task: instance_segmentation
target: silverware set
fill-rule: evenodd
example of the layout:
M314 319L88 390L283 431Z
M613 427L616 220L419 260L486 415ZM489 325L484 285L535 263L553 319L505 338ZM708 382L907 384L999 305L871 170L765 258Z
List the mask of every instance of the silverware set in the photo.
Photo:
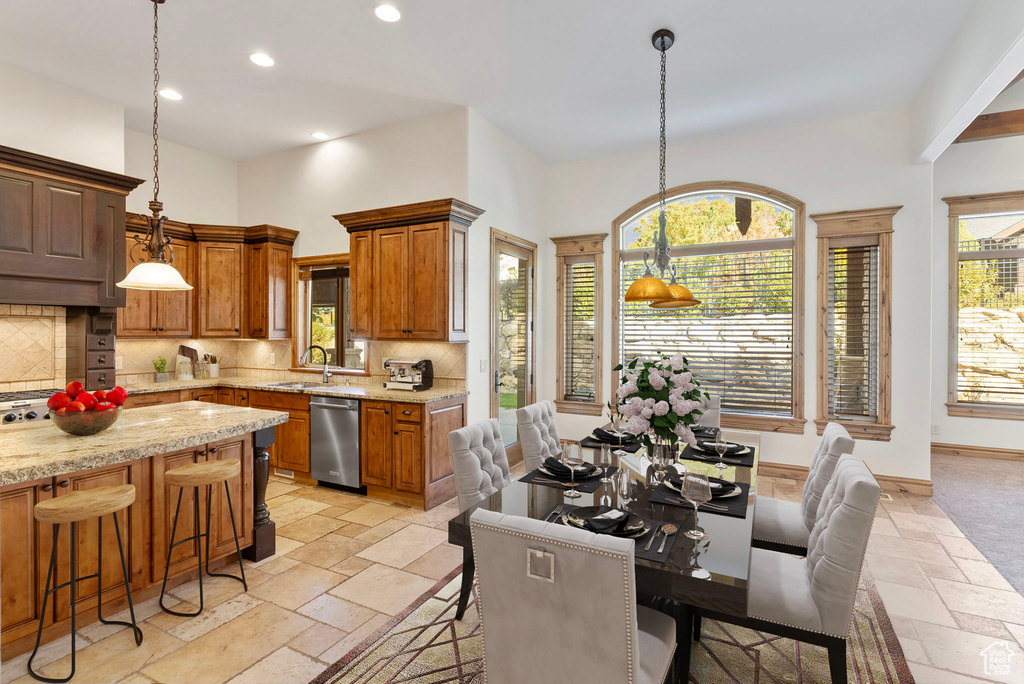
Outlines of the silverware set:
M660 534L662 538L656 553L660 554L664 551L668 538L675 534L679 530L674 524L664 524L659 526L643 548L645 552L650 551L653 544Z
M560 504L549 514L545 520L545 522L552 522L559 519L563 512L565 508L565 504Z
M728 506L711 503L704 503L699 507L702 509L709 509L719 511L727 511L729 510ZM665 498L674 503L691 503L684 499L675 497L667 497Z
M559 485L566 489L576 487L578 487L580 483L575 483L563 482L559 480L550 479L542 478L535 478L532 482L547 484Z

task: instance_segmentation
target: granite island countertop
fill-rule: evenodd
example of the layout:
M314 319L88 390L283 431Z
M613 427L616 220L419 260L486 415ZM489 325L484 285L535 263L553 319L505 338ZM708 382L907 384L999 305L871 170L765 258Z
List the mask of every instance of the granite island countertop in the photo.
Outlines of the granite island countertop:
M248 378L244 377L226 377L186 381L150 382L137 382L125 384L124 387L129 395L210 387L222 387L260 390L301 394L312 396L330 396L409 403L427 403L466 396L470 393L466 389L441 388L419 391L386 390L381 384L363 385L325 384L311 380L281 381L267 381Z
M95 435L82 437L65 434L48 421L37 421L14 427L3 428L0 454L0 485L7 485L131 461L198 446L223 439L253 432L287 422L288 414L284 412L190 401L172 404L123 410L117 422L109 428Z

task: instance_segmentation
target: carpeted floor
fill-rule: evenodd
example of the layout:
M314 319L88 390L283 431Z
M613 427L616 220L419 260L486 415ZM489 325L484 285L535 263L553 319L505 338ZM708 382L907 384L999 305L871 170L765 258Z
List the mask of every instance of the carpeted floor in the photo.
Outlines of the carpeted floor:
M455 574L448 576L403 612L315 679L313 684L380 684L396 682L407 684L439 684L446 682L465 684L482 684L482 635L476 607L471 603L462 622L453 619L462 575ZM741 682L823 684L830 682L825 649L712 621L705 621L701 643L694 645L689 681L704 684L734 684ZM857 596L849 646L849 682L853 684L914 684L906 660L875 587L865 571Z
M933 500L974 545L1018 592L1024 595L1024 462L953 456L932 455Z

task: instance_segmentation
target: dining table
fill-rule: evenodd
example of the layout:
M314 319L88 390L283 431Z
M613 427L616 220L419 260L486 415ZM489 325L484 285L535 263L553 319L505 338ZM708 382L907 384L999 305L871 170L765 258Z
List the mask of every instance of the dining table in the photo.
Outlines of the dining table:
M694 608L743 617L747 615L753 520L757 489L757 467L760 455L760 433L722 429L723 438L730 442L747 446L753 451L753 467L731 464L721 470L712 462L685 459L685 450L675 469L698 473L746 485L748 501L744 517L722 515L710 509L699 509L696 520L693 508L650 501L662 473L670 464L652 463L644 448L634 454L620 453L614 461L628 479L628 486L622 486L614 480L576 498L565 497L568 488L537 483L512 482L486 499L462 511L448 522L449 542L462 547L464 559L461 589L456 618L461 620L471 595L475 567L470 531L470 518L475 510L481 509L538 519L549 519L557 506L609 506L636 514L647 520L673 524L679 529L667 558L662 562L635 557L635 581L638 601L672 614L677 624L677 670L684 682L688 671ZM584 459L591 464L601 460L600 450L583 448ZM707 537L697 542L683 533L696 527L704 531Z

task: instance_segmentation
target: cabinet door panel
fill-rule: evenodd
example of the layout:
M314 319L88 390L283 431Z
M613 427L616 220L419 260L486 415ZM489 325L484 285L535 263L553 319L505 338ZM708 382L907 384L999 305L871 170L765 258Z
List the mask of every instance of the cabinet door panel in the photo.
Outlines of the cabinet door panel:
M0 174L0 251L27 254L33 254L33 183L26 179Z
M408 229L404 227L374 231L374 278L373 289L374 309L373 322L375 339L403 339L407 337L408 321L409 290L408 261L409 257L408 240Z
M228 405L236 405L236 401L235 390L231 388L219 388L217 391L217 403Z
M309 412L289 411L289 422L277 426L275 443L274 447L277 458L277 467L306 473L310 472L309 457Z
M121 528L121 537L133 589L140 589L147 583L145 575L149 549L146 540L148 489L146 485L148 460L135 461L57 477L58 486L53 489L58 498L74 492L100 487L133 484L136 488L136 498L134 503L126 509L116 512ZM108 515L103 518L102 563L103 602L124 597L122 570L112 516ZM99 567L97 536L99 523L96 517L77 524L75 544L78 577L96 573ZM70 525L61 525L58 553L58 578L61 583L70 581L71 563L69 548ZM79 582L76 587L78 610L95 606L98 590L96 578ZM57 620L70 617L70 605L66 600L55 602Z
M291 261L292 251L291 247L275 244L269 245L266 289L268 296L266 335L268 339L285 339L291 337Z
M249 434L224 440L207 445L207 461L236 459L240 461L242 470L239 477L227 481L229 489L235 524L239 537L239 547L244 549L252 543L252 530L253 522L251 513L253 507L252 468L252 443ZM235 545L231 522L231 518L223 482L212 486L212 493L210 553L212 559L235 553Z
M156 300L156 317L157 335L161 337L187 338L192 336L193 324L193 290L188 291L162 291L153 293ZM193 275L194 263L194 243L180 240L172 240L174 259L173 265L188 284L195 285L195 279Z
M423 458L421 446L422 430L420 424L412 423L396 422L393 437L394 489L415 493L423 493L423 472L422 468Z
M200 282L199 305L199 337L241 337L242 305L241 294L243 255L243 245L234 243L213 243L199 242L199 278Z
M446 227L443 222L410 227L408 240L410 257L408 291L410 299L408 321L409 337L416 340L447 340L447 250Z
M267 319L267 267L268 243L263 243L247 245L246 268L248 275L248 291L246 295L248 306L247 324L249 337L258 338L266 337L268 324Z
M374 275L373 231L361 231L350 234L350 334L356 338L367 338L373 335L373 287Z
M0 535L0 556L3 560L0 588L0 612L4 642L34 633L40 614L45 581L52 541L52 526L37 523L34 518L34 505L52 497L53 478L46 478L21 484L5 486L0 491L0 517L3 523L3 531ZM53 610L51 601L47 611L47 624L52 623ZM49 487L52 491L44 491L43 486Z
M179 489L166 483L164 477L166 471L200 461L205 457L204 450L188 449L181 451L152 457L152 501L151 516L152 542L151 577L153 582L161 582L171 537L175 508L180 490L182 496L181 507L175 538L179 540L194 534L194 488ZM169 577L197 567L193 544L181 544L175 548L171 556Z
M219 394L217 388L210 388L208 389L200 389L192 390L190 394L190 400L211 403L218 403Z
M384 402L362 401L361 406L361 458L362 484L391 487L392 483L391 456L392 435L390 403Z
M129 289L125 291L125 307L118 308L116 317L117 329L117 335L121 337L151 337L156 334L155 293L150 291ZM145 256L132 234L128 234L126 242L126 267L128 271L137 264L136 259L141 261Z

